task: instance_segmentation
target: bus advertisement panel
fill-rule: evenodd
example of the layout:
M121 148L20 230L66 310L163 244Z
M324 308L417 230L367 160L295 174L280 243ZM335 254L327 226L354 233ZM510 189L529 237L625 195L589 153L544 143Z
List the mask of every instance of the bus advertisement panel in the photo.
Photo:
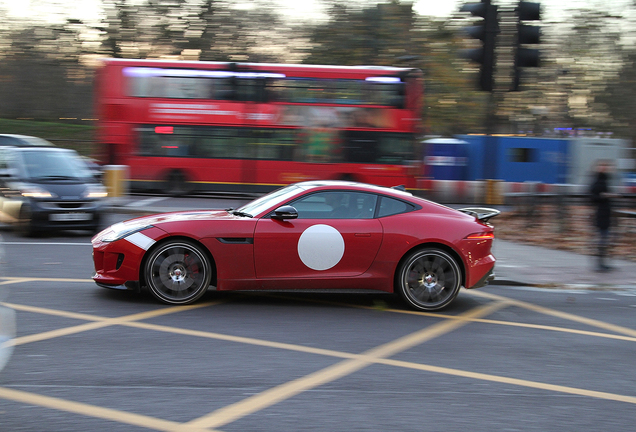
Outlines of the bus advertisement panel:
M423 91L421 72L415 69L387 67L343 67L333 66L106 59L98 72L96 89L99 153L96 157L104 163L128 166L130 187L134 190L150 190L181 194L195 191L264 192L297 181L324 179L347 179L386 186L405 185L407 189L416 190L422 167L419 145Z

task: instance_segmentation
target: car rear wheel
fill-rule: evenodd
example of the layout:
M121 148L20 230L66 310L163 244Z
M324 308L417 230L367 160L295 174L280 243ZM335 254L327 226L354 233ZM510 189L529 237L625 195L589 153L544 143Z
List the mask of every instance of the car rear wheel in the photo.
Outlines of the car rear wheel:
M397 274L396 287L404 299L411 305L417 309L427 311L437 310L446 306L455 299L461 286L461 272L458 263L451 255L444 251L436 248L427 248L413 252L405 258L400 266Z
M180 305L193 303L205 294L211 282L211 264L205 252L195 244L184 240L167 241L152 251L145 265L145 278L149 289L155 298L167 304Z

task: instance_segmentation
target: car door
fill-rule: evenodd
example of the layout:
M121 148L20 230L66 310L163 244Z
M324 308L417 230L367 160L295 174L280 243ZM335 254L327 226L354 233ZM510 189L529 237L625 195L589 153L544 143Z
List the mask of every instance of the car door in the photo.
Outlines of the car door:
M322 191L304 196L290 204L295 207L298 213L298 219L277 220L267 216L258 221L254 236L255 265L257 277L263 279L350 277L362 274L370 267L381 245L383 232L380 222L374 218L377 195L352 191Z

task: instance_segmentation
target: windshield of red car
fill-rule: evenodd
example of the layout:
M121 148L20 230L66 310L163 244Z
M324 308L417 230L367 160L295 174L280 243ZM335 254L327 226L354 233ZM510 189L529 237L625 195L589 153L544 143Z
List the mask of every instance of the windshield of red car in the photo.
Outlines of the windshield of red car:
M275 207L291 198L299 192L303 188L293 185L291 185L286 187L276 190L245 205L235 210L235 212L247 214L253 217L258 215L266 210L270 208Z

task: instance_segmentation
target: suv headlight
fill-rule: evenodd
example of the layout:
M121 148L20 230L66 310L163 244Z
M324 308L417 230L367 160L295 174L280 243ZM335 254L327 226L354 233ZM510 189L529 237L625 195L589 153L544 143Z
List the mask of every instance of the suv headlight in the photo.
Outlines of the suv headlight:
M33 198L50 198L57 197L56 195L38 186L29 184L24 184L20 189L22 197Z
M108 197L108 194L107 190L104 186L96 184L88 184L86 190L83 195L84 198L95 199Z

